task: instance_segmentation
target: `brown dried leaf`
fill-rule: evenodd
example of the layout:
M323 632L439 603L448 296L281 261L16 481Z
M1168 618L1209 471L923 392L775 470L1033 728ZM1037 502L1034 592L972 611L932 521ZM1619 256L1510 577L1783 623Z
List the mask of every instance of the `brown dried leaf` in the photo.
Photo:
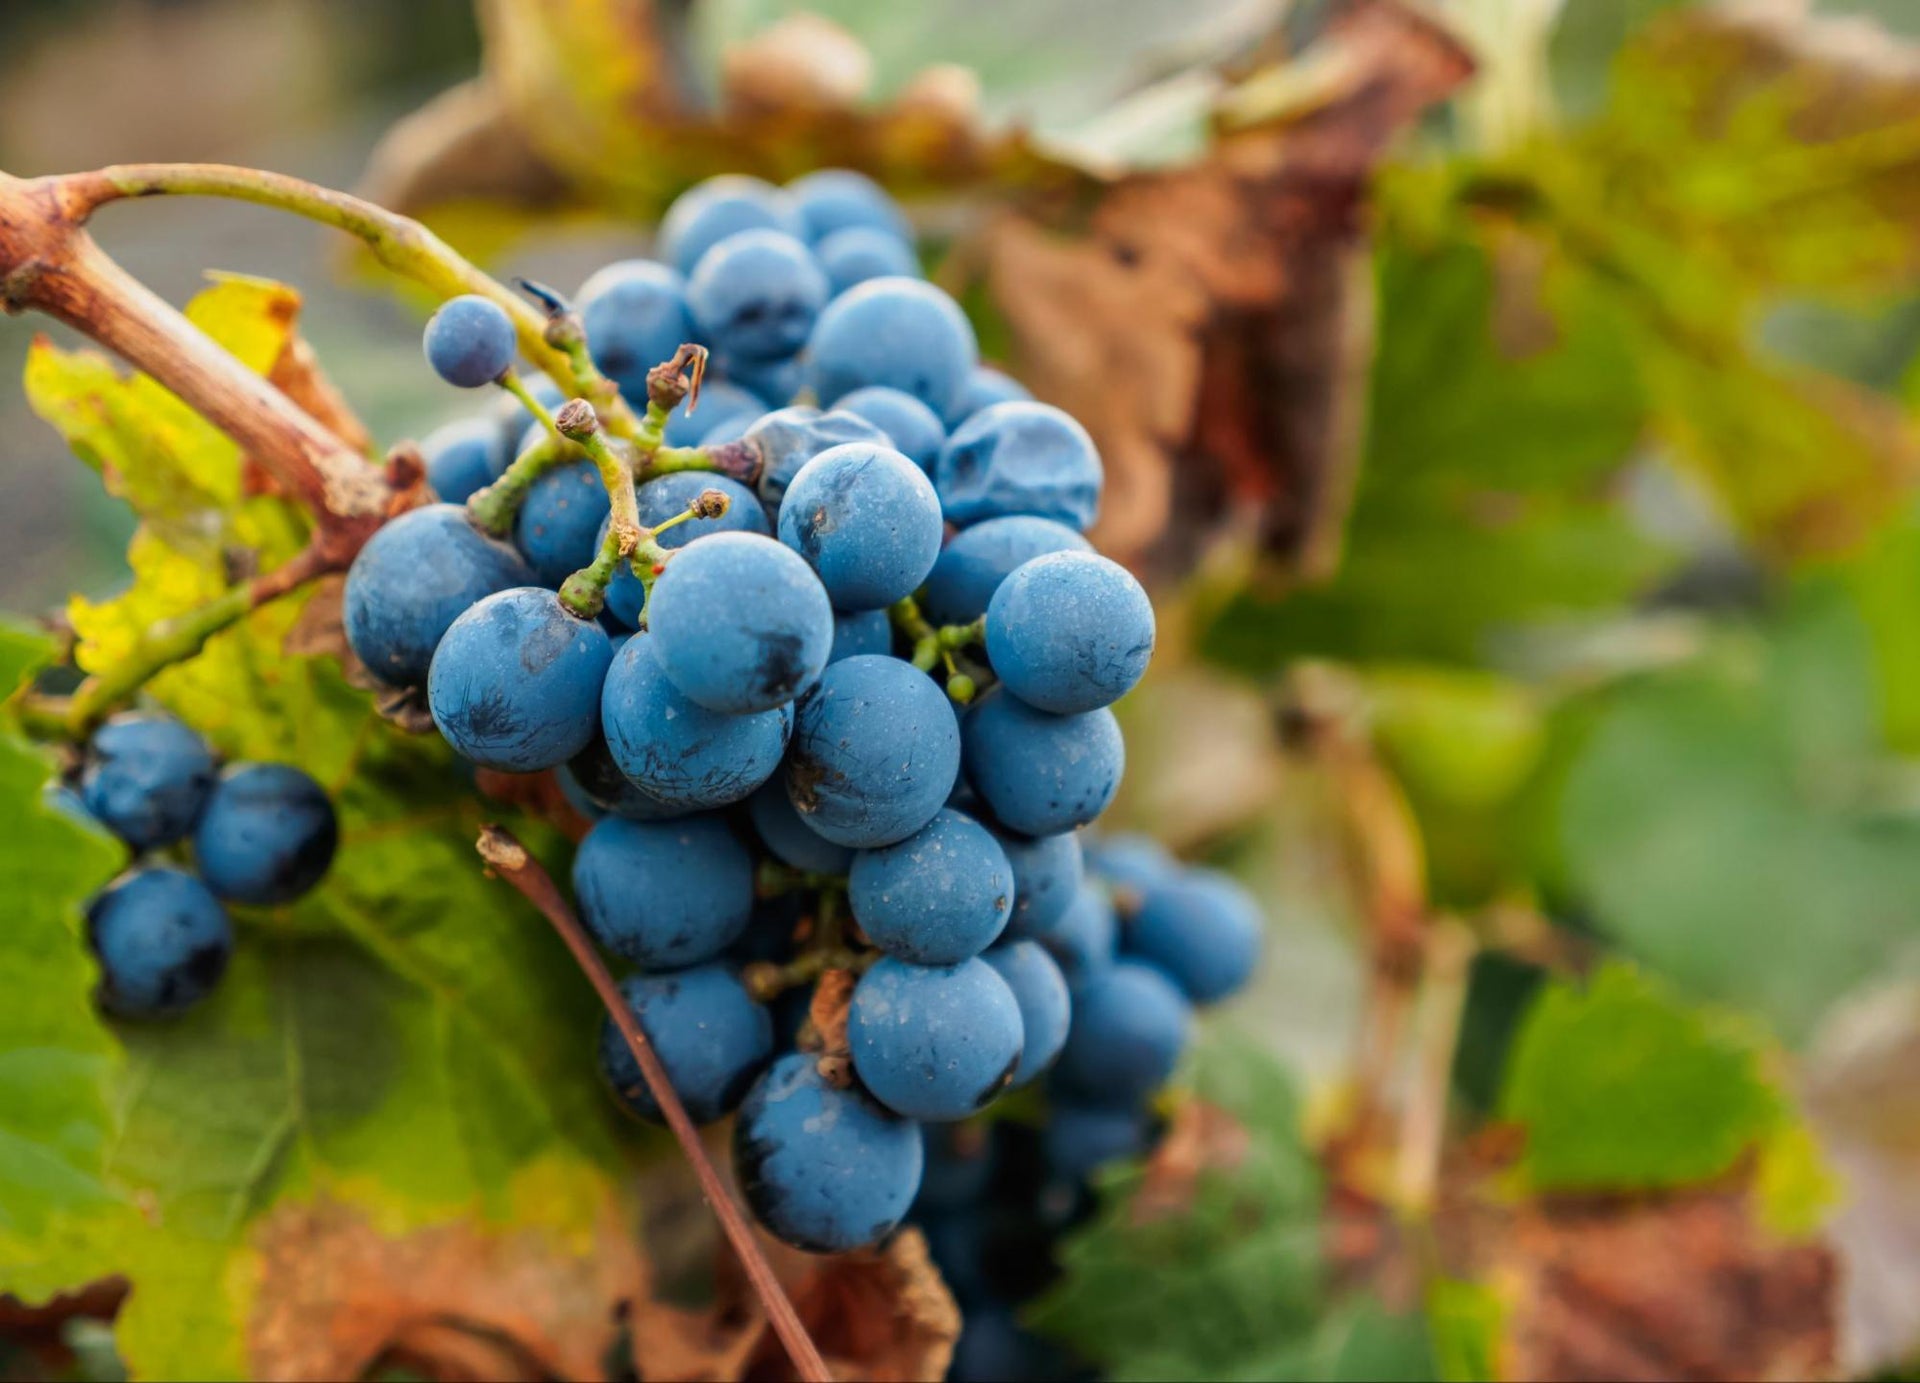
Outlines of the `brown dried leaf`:
M1231 1171L1243 1162L1250 1148L1250 1135L1244 1125L1229 1111L1196 1097L1181 1102L1166 1132L1145 1165L1142 1179L1128 1209L1136 1221L1143 1223L1180 1215L1190 1210L1200 1178L1210 1171Z
M295 332L289 335L269 374L269 380L297 404L311 417L329 430L349 448L362 454L370 453L373 443L371 434L326 372L308 342Z
M866 97L873 80L873 61L862 44L844 28L817 15L803 12L789 16L723 54L722 81L726 104L740 112L799 108L848 109Z
M284 640L283 649L288 657L331 656L358 663L345 639L343 606L344 576L336 573L320 578Z

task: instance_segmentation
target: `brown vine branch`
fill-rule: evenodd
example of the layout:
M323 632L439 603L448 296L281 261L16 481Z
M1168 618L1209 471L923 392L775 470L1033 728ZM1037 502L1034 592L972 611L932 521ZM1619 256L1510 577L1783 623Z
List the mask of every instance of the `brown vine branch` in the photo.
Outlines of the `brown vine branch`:
M552 924L588 978L630 1048L651 1093L691 1165L768 1318L800 1377L811 1383L831 1383L832 1376L755 1239L753 1232L707 1155L697 1131L674 1090L649 1041L583 929L544 867L505 829L489 824L480 833L476 848L490 869L527 898Z

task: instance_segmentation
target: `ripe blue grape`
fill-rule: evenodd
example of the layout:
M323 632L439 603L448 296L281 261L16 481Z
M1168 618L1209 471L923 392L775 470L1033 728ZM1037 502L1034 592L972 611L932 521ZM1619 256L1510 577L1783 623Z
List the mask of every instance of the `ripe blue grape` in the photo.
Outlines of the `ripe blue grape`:
M687 283L687 303L702 337L724 358L748 363L787 359L802 348L830 294L828 279L808 248L797 239L777 231L762 229L739 232L716 243L701 256Z
M498 480L512 460L511 437L492 417L475 417L449 423L428 434L421 445L428 483L440 500L453 505L463 504L472 494Z
M338 824L333 805L320 785L309 774L289 764L254 763L229 767L212 792L193 832L194 853L199 873L212 892L225 900L254 905L278 905L292 902L308 892L327 873L338 843Z
M207 997L225 970L234 944L230 923L218 900L201 880L173 868L151 867L132 870L115 881L88 904L88 938L101 966L100 1001L109 1012L128 1018L149 1018L175 1015Z
M1058 521L1026 515L1012 515L984 520L957 533L942 551L928 577L921 605L928 618L938 624L967 624L984 614L1000 585L1010 573L1030 560L1056 552L1092 552L1092 546L1084 536Z
M835 404L837 410L852 413L875 425L890 439L892 445L924 471L929 470L946 438L946 431L939 418L920 400L897 389L874 386L853 390Z
M591 820L609 814L639 821L667 820L686 814L683 810L663 802L644 791L623 774L614 760L603 735L597 733L588 745L557 770L557 777L572 801L576 793L580 800L574 804Z
M777 779L766 784L748 799L748 812L756 831L767 850L782 863L805 872L829 875L845 875L854 855L849 848L826 840L805 823L791 804L783 783Z
M809 241L817 244L839 231L858 226L884 231L903 243L912 243L912 229L901 209L878 183L856 171L836 168L818 170L789 182L785 190L799 210Z
M435 652L428 677L428 703L437 727L456 751L479 766L513 772L531 772L560 765L587 746L597 731L600 690L612 653L605 629L567 613L551 590L519 586L480 600L453 622Z
M721 377L743 388L760 400L766 409L774 409L788 405L804 389L807 378L807 370L801 356L795 355L773 360L749 360L734 356L721 356L713 363Z
M684 275L692 273L702 256L714 245L738 232L766 228L804 239L806 230L798 208L785 192L757 178L741 175L723 175L710 178L681 194L668 209L660 225L657 246L660 259Z
M1015 904L1006 932L1009 938L1030 938L1050 930L1066 912L1084 879L1082 849L1078 837L1072 832L1030 839L1004 830L995 833L1011 868L1014 882Z
M689 310L685 282L674 270L652 261L637 259L612 263L595 272L581 287L576 300L592 359L635 407L644 407L647 396L646 374L654 367L670 359L680 344L697 339Z
M956 810L943 808L926 827L894 845L855 854L848 879L848 898L854 917L870 941L885 953L922 966L953 965L979 954L999 937L1012 910L1013 875L999 844L985 828Z
M897 388L918 398L943 418L958 399L978 358L973 328L956 304L940 289L914 278L895 277L869 280L834 299L820 315L808 347L816 390L823 403L829 405L856 389L876 385Z
M752 999L731 968L718 962L656 976L632 975L620 982L621 995L657 1054L671 1086L695 1124L708 1124L735 1110L773 1052L772 1024L766 1008ZM598 1049L601 1074L613 1092L632 1113L651 1124L666 1122L628 1045L610 1016L602 1020Z
M1093 523L1102 490L1102 465L1087 430L1064 411L1042 403L1018 401L992 405L956 425L931 472L948 520L963 527L1002 515L1027 514L1053 519L1082 532Z
M647 970L669 970L708 960L726 950L746 929L753 907L753 861L747 851L718 816L694 816L666 822L635 822L616 817L602 818L584 838L575 855L572 880L582 919L601 946Z
M1124 770L1125 750L1120 728L1109 709L1062 717L1033 708L997 687L970 708L963 730L967 778L998 821L1019 833L1035 836L1059 834L1094 820L1112 802Z
M1050 925L1026 929L1054 958L1068 978L1076 984L1110 966L1115 961L1118 939L1118 921L1111 898L1102 887L1089 881L1083 883L1073 895L1064 911Z
M743 1194L759 1222L786 1244L814 1253L841 1253L875 1243L891 1233L908 1211L922 1175L922 1132L916 1123L893 1116L857 1087L837 1090L819 1075L814 1057L791 1053L775 1061L743 1100L733 1134L734 1169Z
M1020 1062L1023 1039L1020 1010L1012 991L994 969L976 958L947 967L922 967L884 956L857 982L849 1010L847 1035L856 1075L877 1100L899 1114L927 1121L959 1120L986 1106L1008 1086Z
M642 634L630 640L608 670L599 707L602 731L615 764L646 796L682 812L715 808L744 800L779 768L794 718L790 705L748 715L729 715L707 709L689 699L667 678L656 657L654 636Z
M1079 984L1074 991L1072 1027L1055 1069L1054 1080L1061 1089L1089 1101L1118 1104L1141 1102L1169 1079L1189 1039L1192 1009L1175 985L1153 966L1122 959Z
M1138 905L1123 928L1123 944L1128 953L1159 968L1173 980L1194 1004L1207 1004L1223 999L1243 986L1252 974L1260 950L1261 924L1258 905L1238 883L1214 870L1185 870L1180 877L1143 891Z
M729 500L727 512L719 517L686 520L660 533L656 541L663 549L674 550L697 538L721 532L745 532L770 535L770 523L754 492L737 482L708 472L672 472L639 486L636 493L640 522L650 528L682 512L704 491L717 490ZM645 587L628 562L621 562L605 592L607 610L627 628L637 627L645 604ZM604 540L610 519L602 522L595 545Z
M1053 1063L1067 1039L1072 1009L1067 983L1057 962L1036 942L1015 940L998 944L984 953L981 959L998 973L1014 996L1021 1015L1024 1038L1021 1058L1012 1083L1016 1086L1029 1082Z
M93 735L79 786L88 811L136 851L156 849L181 839L191 828L215 783L216 759L203 740L183 723L164 715L125 712L110 719Z
M512 548L477 531L462 506L446 503L416 508L388 522L368 541L349 568L341 603L347 643L374 676L393 686L416 686L426 680L434 651L455 619L479 600L509 588L533 585L535 576Z
M609 500L601 478L592 462L583 460L557 466L535 481L529 488L515 521L514 541L540 584L557 589L570 574L590 564L596 554L598 530L610 511Z
M1050 1169L1059 1175L1076 1179L1087 1177L1107 1163L1141 1155L1150 1141L1151 1123L1145 1112L1129 1104L1102 1104L1057 1097L1050 1102L1048 1120L1042 1131L1044 1156Z
M934 682L906 663L888 656L856 656L829 665L799 706L786 772L787 791L800 815L816 832L840 844L868 850L903 840L931 821L946 801L958 771L961 737L950 703Z
M670 446L692 446L701 443L708 434L728 423L738 423L743 429L767 410L759 397L741 386L721 380L708 379L702 386L696 407L689 410L690 399L684 399L670 412L662 437Z
M697 444L704 449L739 440L758 415L742 415L723 420L710 431L701 435Z
M885 277L917 277L920 272L920 263L910 244L890 232L855 226L836 231L818 243L815 250L832 295L836 296L864 281Z
M861 417L835 409L824 413L807 405L796 405L765 414L748 428L743 436L758 443L764 459L756 490L775 520L787 488L802 467L820 453L843 443L858 442L888 444L884 432Z
M985 408L999 403L1030 400L1034 397L1025 386L1006 373L991 366L979 365L971 372L957 402L944 420L950 429Z
M657 579L648 615L655 651L669 679L692 700L712 710L735 714L768 710L791 701L825 666L833 638L832 610L826 591L803 559L775 541L751 533L723 533L699 539L678 550Z
M795 475L781 505L778 528L781 541L802 555L818 574L834 607L845 610L882 609L914 591L925 578L939 552L943 529L939 501L927 476L902 454L883 444L851 443L830 448L813 458Z
M967 1210L987 1193L995 1167L995 1146L989 1129L975 1124L942 1124L925 1129L925 1163L920 1190L914 1206L916 1217L926 1212Z
M1020 566L1002 582L988 607L985 645L994 670L1007 690L1037 709L1064 715L1093 711L1114 702L1136 685L1145 671L1155 642L1155 617L1149 598L1131 574L1114 562L1091 552L1064 551L1038 557Z
M473 293L453 298L442 305L427 322L423 340L426 358L435 372L448 383L463 388L477 388L496 381L512 365L518 350L514 325L505 310L489 299Z
M1177 879L1182 867L1157 840L1139 832L1101 833L1088 839L1086 856L1089 867L1116 886L1138 893Z
M1011 1309L998 1301L987 1301L970 1305L965 1314L961 1337L956 1340L945 1383L1004 1383L1008 1380L1075 1376L1057 1357L1057 1350L1022 1326Z
M856 612L835 611L833 644L828 659L829 664L854 656L890 654L892 649L892 623L887 609L878 609Z

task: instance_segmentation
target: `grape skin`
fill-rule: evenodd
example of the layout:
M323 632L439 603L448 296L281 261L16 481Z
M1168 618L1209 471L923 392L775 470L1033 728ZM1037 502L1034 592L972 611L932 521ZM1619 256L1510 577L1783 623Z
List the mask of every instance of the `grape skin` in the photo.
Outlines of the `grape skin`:
M620 982L621 995L659 1057L672 1088L695 1124L709 1124L734 1110L773 1054L772 1022L765 1007L753 1000L730 967L715 962L661 975L633 975ZM612 1016L603 1019L597 1048L602 1077L623 1106L643 1121L664 1125L665 1119Z
M446 382L462 388L477 388L494 382L510 368L517 353L517 337L511 320L501 306L480 295L467 294L446 301L429 320L423 334L423 348L430 367Z
M515 520L514 541L540 585L556 590L571 573L586 566L595 558L600 527L608 519L610 504L599 473L591 461L581 460L554 467L532 483Z
M897 388L919 399L941 417L957 402L978 359L973 328L956 304L936 287L911 277L869 279L832 300L821 314L808 345L815 390L827 406L856 389L877 385Z
M857 983L849 1011L847 1033L855 1071L866 1088L885 1106L907 1117L936 1122L961 1119L981 1109L1006 1088L1019 1065L1024 1042L1019 1007L1011 990L992 967L975 958L947 967L922 967L884 956Z
M693 320L687 304L685 279L668 267L642 258L612 263L595 272L582 286L575 301L586 333L590 355L600 370L615 381L625 398L643 403L647 396L646 376L653 367L670 358L681 343L696 340Z
M940 624L967 624L984 615L1001 584L1015 569L1036 558L1060 551L1092 552L1092 546L1082 534L1054 520L1027 515L1011 515L982 521L957 533L942 551L928 577L921 606L930 620Z
M834 232L815 245L815 252L826 277L831 295L837 296L867 280L888 277L917 277L920 272L920 264L911 247L891 233L869 227L852 226Z
M837 409L824 412L806 405L794 405L765 414L747 428L743 437L758 444L763 454L763 466L756 488L771 517L776 521L789 484L803 467L822 452L840 444L852 442L888 443L884 432L865 419Z
M1024 1039L1020 1063L1013 1076L1013 1086L1024 1085L1046 1070L1057 1058L1067 1039L1073 1010L1067 983L1057 963L1036 942L1015 940L997 945L986 951L981 959L998 973L1015 998L1021 1016Z
M136 851L157 849L185 837L215 785L216 761L203 739L172 716L124 712L111 718L96 732L89 746L79 788L88 811Z
M312 889L328 871L338 845L338 824L333 805L320 785L309 774L289 764L254 763L233 766L224 773L209 798L193 831L194 855L202 879L214 894L228 901L264 906L291 903Z
M730 946L746 928L753 906L753 866L751 856L718 816L692 816L668 822L642 823L609 816L596 824L581 843L574 860L572 881L582 920L603 947L645 969L663 970L689 966L715 957Z
M710 473L689 471L665 474L638 487L635 494L641 524L650 528L683 512L702 493L711 489L725 495L729 501L726 513L717 517L684 520L657 536L658 547L672 551L698 538L722 532L745 532L768 536L772 532L766 514L753 492L736 481ZM645 605L645 587L628 562L622 561L605 591L606 609L627 628L636 628ZM605 538L611 518L603 522L596 538L596 548Z
M999 937L1012 910L1013 876L1001 846L984 827L957 811L943 808L928 825L898 844L855 854L848 879L848 898L854 917L870 941L887 954L923 966L954 965L981 953Z
M769 229L743 231L716 243L703 254L688 280L687 301L700 334L722 357L748 363L783 360L801 349L830 294L828 278L805 245L791 236Z
M1058 408L1028 400L992 404L955 426L934 466L933 478L949 521L964 527L993 518L1022 513L1052 519L1083 533L1091 525L1097 512L1103 484L1102 465L1091 438L1081 424Z
M1074 992L1074 1021L1052 1077L1060 1089L1093 1103L1122 1104L1142 1101L1168 1080L1187 1044L1191 1026L1191 1007L1172 982L1153 966L1124 958L1079 985Z
M88 940L101 965L100 1003L110 1012L125 1018L156 1018L179 1014L210 994L227 967L233 944L231 925L218 900L200 880L175 868L151 867L130 871L103 890L88 906Z
M603 813L640 821L668 820L686 814L683 810L663 802L646 792L623 774L614 760L603 735L597 733L591 742L556 771L564 791L570 787L593 810L581 813L594 820Z
M999 403L1032 400L1033 395L1023 384L1004 372L988 365L979 365L971 372L956 404L945 420L948 427L953 428L983 409Z
M989 604L986 620L986 646L990 662L1008 690L1033 707L1064 716L1108 706L1133 688L1144 674L1156 640L1152 605L1137 581L1123 567L1091 552L1064 551L1038 557L1018 567L1000 585Z
M886 445L851 443L832 447L807 462L794 477L781 506L778 528L780 540L807 560L818 574L836 610L881 610L914 591L930 572L941 546L942 522L939 501L924 473L902 454Z
M1030 707L998 687L972 706L963 728L967 777L1000 823L1031 836L1059 834L1092 821L1110 804L1124 772L1124 743L1114 715L1104 708L1077 715L1057 716Z
M776 779L765 784L748 799L748 812L761 841L770 853L789 867L816 874L841 875L846 873L854 857L851 849L827 840L808 826L791 804L783 783Z
M1133 1106L1087 1103L1057 1096L1050 1103L1048 1121L1041 1135L1048 1165L1059 1175L1075 1178L1086 1177L1106 1163L1145 1152L1150 1134L1150 1119Z
M732 235L746 230L769 229L803 239L807 231L798 207L787 193L760 179L742 175L723 175L705 180L678 197L663 216L658 235L659 258L683 275L692 273L700 258L713 246Z
M1237 882L1215 871L1195 869L1145 890L1122 932L1125 951L1160 968L1196 1004L1215 1003L1242 988L1252 974L1260 950L1261 924L1257 903Z
M834 637L828 660L829 664L854 656L890 654L892 650L893 640L892 622L886 609L851 612L836 611L834 615Z
M1107 968L1115 959L1118 935L1118 922L1112 902L1103 886L1089 879L1082 883L1056 921L1048 926L1031 928L1032 938L1040 942L1054 958L1070 981L1077 984Z
M836 409L861 417L881 430L895 447L924 472L929 470L946 438L946 430L937 415L920 400L899 390L882 386L873 386L855 390L838 400Z
M1034 938L1051 930L1065 914L1082 884L1084 873L1081 843L1072 832L1030 839L1004 830L995 832L1013 874L1015 901L1007 932L1008 938Z
M428 434L419 447L425 464L427 482L441 501L456 505L463 504L474 493L497 480L512 461L511 438L491 417L474 417L449 423Z
M883 232L910 246L913 232L903 212L880 185L857 171L831 168L814 171L787 184L785 191L797 207L809 241L817 245L839 231L859 226Z
M703 384L696 405L692 396L682 400L669 414L663 435L666 444L672 446L691 446L702 443L705 437L725 424L737 422L743 430L765 411L761 400L748 390L728 381L710 379Z

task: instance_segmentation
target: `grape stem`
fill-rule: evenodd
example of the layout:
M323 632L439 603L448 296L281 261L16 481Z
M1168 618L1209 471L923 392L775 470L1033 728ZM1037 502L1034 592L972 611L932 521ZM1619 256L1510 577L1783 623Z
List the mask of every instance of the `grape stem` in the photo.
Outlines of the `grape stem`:
M481 830L476 847L491 871L526 897L553 926L587 977L631 1051L652 1096L692 1166L703 1192L798 1375L809 1383L831 1383L832 1376L763 1253L740 1208L713 1165L697 1132L645 1033L583 929L545 869L508 831L490 824Z

